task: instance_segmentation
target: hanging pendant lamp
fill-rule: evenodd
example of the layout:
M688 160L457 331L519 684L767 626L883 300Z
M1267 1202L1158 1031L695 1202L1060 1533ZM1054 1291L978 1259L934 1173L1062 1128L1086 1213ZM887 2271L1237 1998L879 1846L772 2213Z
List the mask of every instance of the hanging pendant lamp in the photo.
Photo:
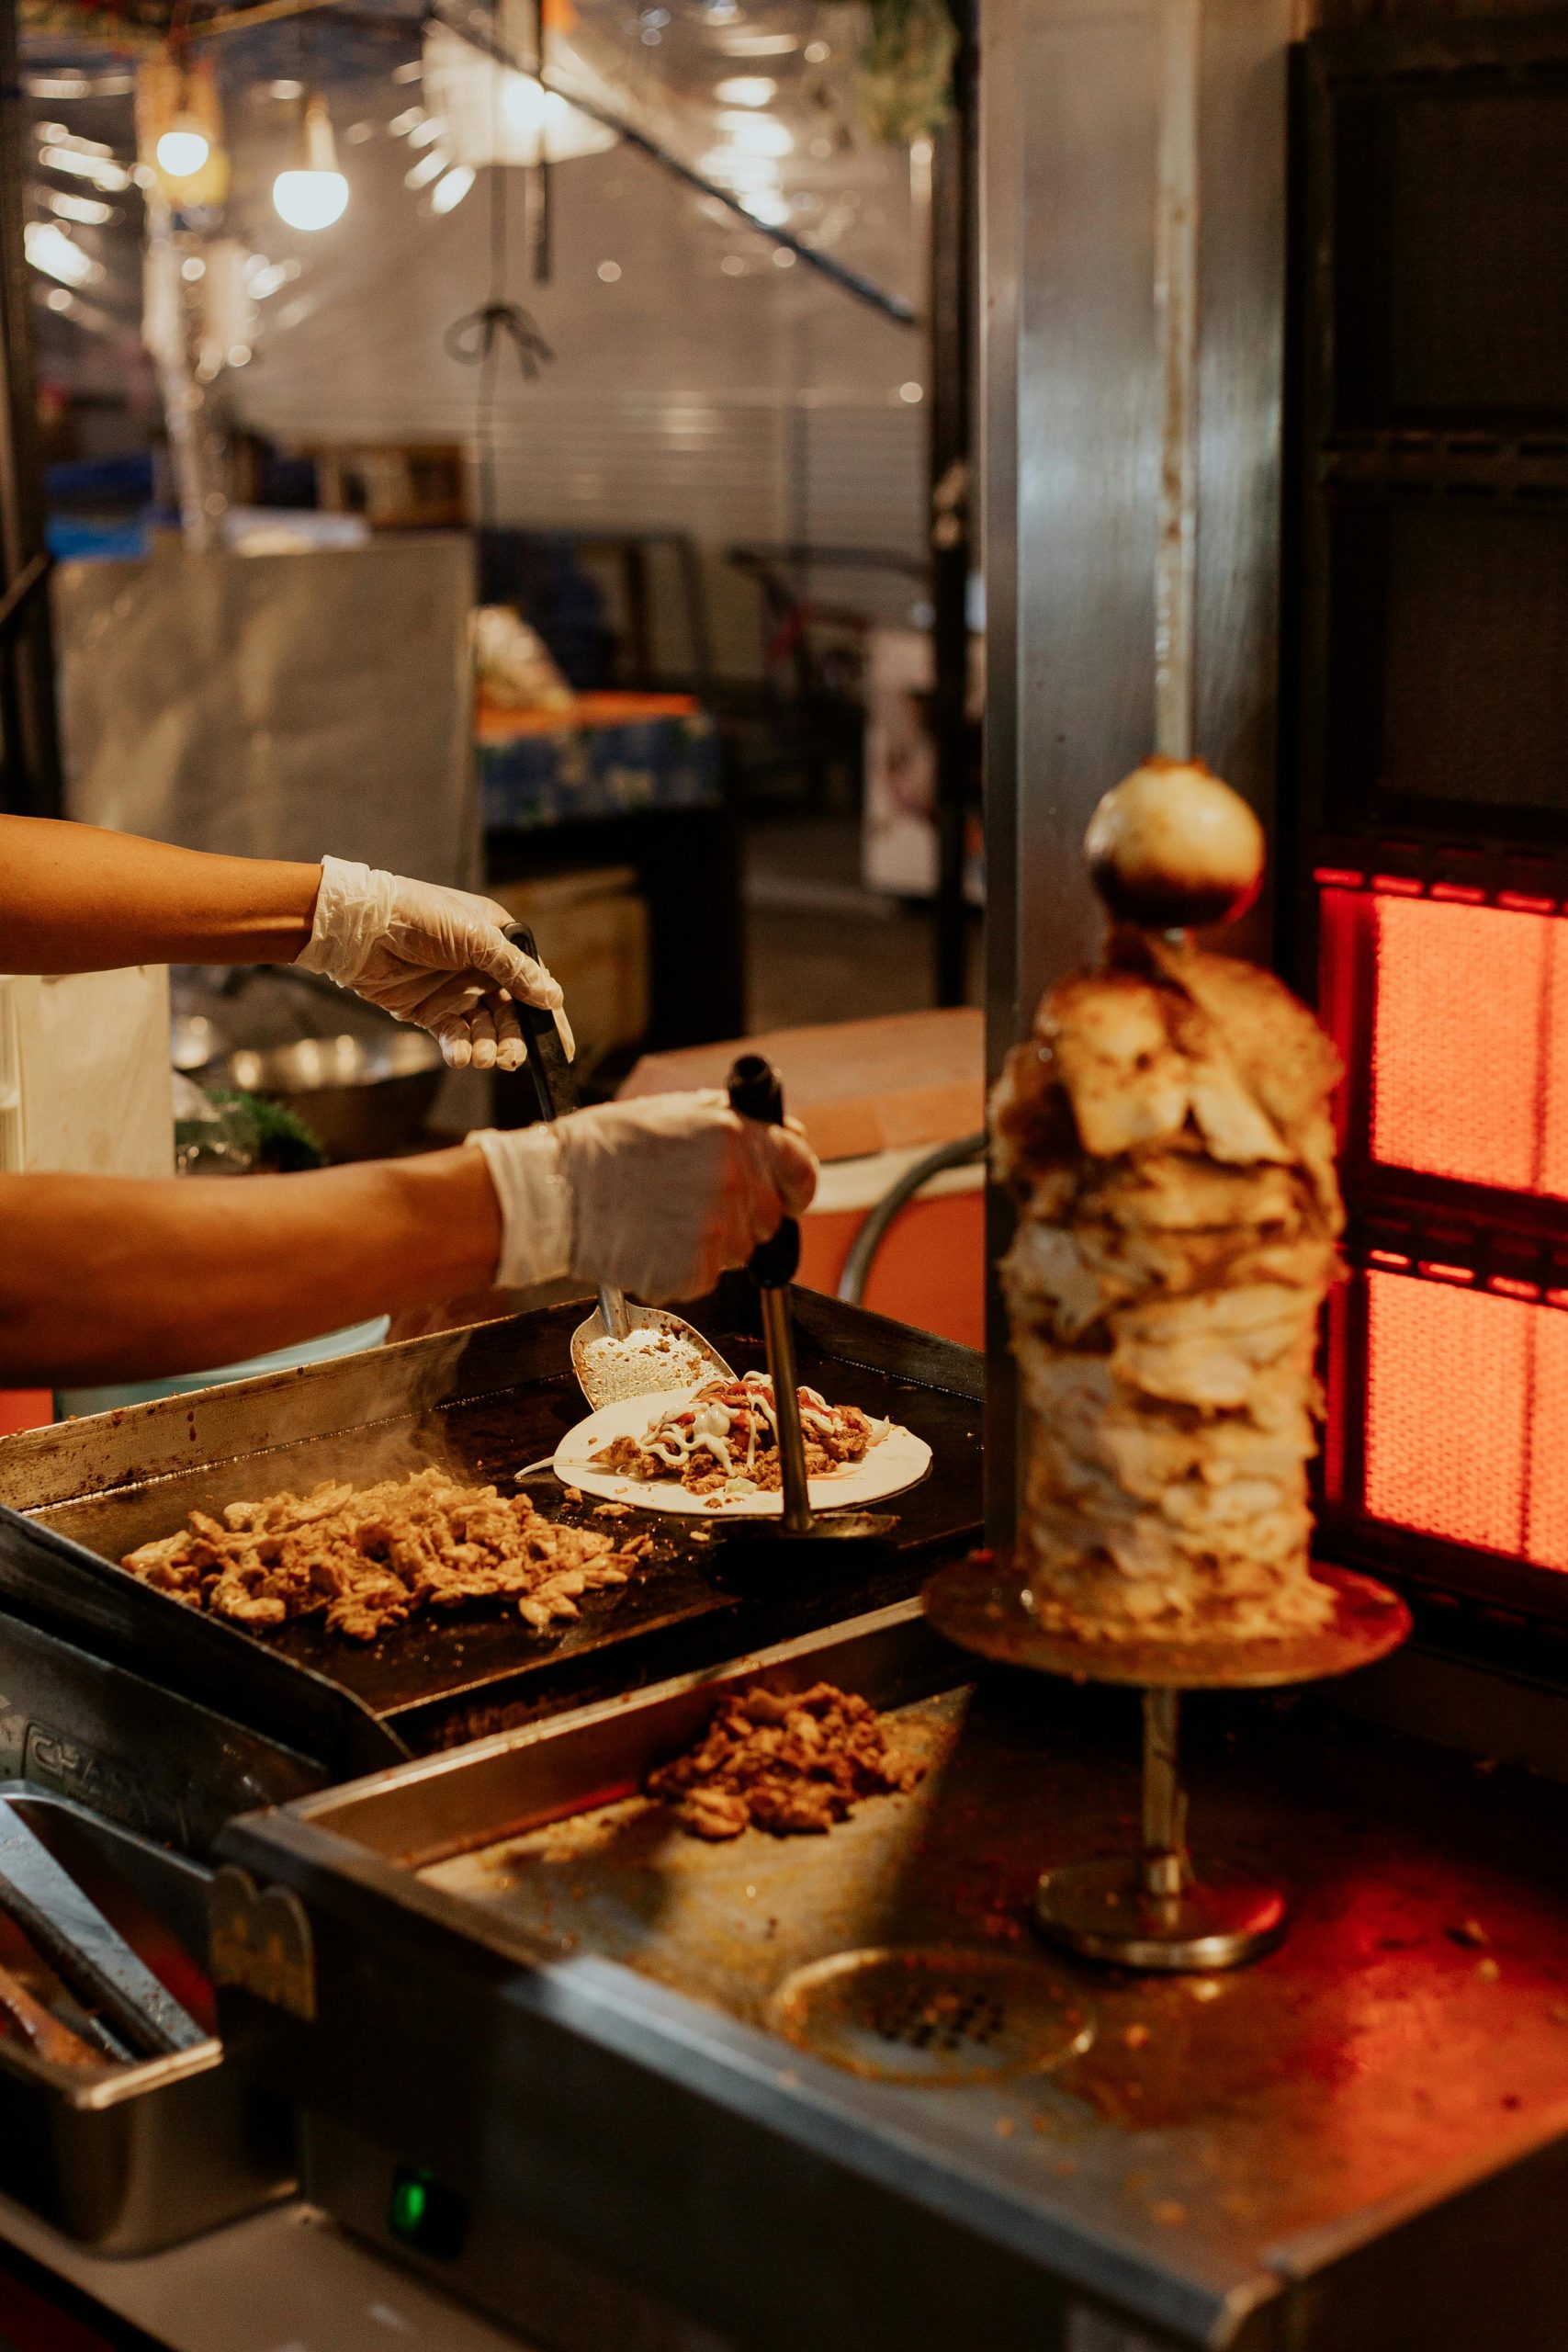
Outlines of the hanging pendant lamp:
M335 143L326 101L318 92L307 95L303 110L299 164L278 174L272 190L275 209L286 224L300 232L315 232L332 226L343 216L349 199L349 183L337 165Z

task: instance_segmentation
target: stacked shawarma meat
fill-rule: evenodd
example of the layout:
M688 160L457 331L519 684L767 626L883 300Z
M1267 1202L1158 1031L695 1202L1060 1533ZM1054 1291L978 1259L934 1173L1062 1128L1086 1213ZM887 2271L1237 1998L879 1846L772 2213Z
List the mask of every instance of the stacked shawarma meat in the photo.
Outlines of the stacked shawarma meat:
M1028 1463L1020 1528L1034 1608L1050 1629L1105 1641L1279 1636L1318 1627L1333 1614L1334 1594L1310 1576L1306 1475L1319 1408L1314 1368L1319 1307L1337 1273L1337 1238L1343 1223L1328 1102L1340 1065L1312 1015L1268 972L1192 948L1185 935L1122 927L1113 933L1106 967L1063 981L1043 1000L1032 1037L1012 1052L993 1102L996 1171L1016 1194L1021 1222L1002 1270L1028 1410Z

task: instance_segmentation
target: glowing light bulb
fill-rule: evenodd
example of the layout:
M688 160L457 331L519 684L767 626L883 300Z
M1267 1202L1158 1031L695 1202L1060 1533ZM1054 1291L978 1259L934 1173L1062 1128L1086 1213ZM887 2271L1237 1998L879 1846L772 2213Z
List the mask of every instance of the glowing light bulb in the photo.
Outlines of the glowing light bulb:
M171 179L192 178L205 167L211 152L210 140L193 116L180 115L156 142L156 159L160 169Z
M332 226L344 214L350 194L346 178L337 171L294 170L279 174L273 186L274 208L287 225L302 232L315 232Z
M336 167L335 146L324 100L315 95L307 101L304 122L305 167L280 172L273 185L274 208L288 225L301 232L315 232L333 225L343 215L349 200L349 182Z

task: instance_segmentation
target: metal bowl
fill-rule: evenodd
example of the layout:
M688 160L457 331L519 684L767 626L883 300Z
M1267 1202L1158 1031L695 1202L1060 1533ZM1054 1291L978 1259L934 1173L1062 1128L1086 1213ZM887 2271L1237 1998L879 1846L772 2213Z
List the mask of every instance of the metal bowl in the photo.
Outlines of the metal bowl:
M201 1082L209 1087L234 1089L263 1095L296 1112L316 1134L333 1160L359 1160L403 1150L421 1134L440 1086L443 1065L439 1046L423 1031L404 1027L367 1039L348 1035L300 1040L263 1049L239 1048L201 1069Z
M171 1020L171 1060L175 1070L191 1076L203 1069L219 1057L229 1041L213 1021L205 1015L175 1010Z

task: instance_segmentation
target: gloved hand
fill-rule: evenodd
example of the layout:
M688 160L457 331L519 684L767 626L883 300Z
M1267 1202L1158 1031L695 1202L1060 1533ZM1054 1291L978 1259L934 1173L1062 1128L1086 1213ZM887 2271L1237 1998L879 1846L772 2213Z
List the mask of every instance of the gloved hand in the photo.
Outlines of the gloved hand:
M526 1057L515 1005L523 1001L555 1012L568 1057L575 1051L559 987L544 966L525 955L501 934L510 917L495 901L327 856L309 943L297 960L299 968L324 974L367 1001L434 1035L449 1067L516 1070Z
M776 1230L783 1216L805 1210L816 1190L816 1158L797 1133L739 1118L717 1090L644 1098L581 1111L548 1125L477 1134L502 1210L503 1238L495 1280L507 1288L571 1273L593 1284L619 1288L653 1306L699 1295Z

